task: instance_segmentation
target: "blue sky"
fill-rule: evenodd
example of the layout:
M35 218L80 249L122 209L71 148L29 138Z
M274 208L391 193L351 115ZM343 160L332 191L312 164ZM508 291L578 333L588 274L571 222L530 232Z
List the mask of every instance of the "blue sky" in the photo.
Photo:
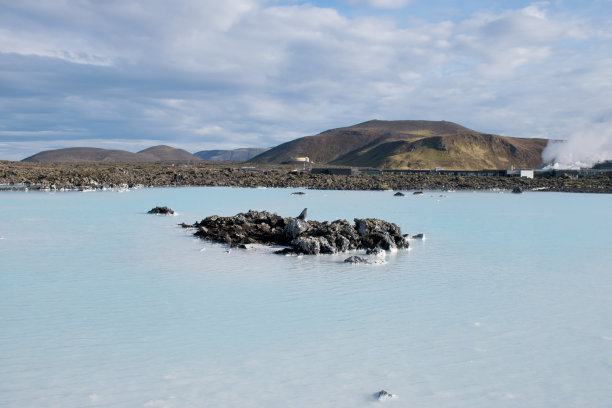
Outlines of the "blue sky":
M19 160L38 151L73 146L116 148L136 151L162 143L192 151L208 149L273 146L295 138L372 119L418 119L454 121L475 130L518 137L542 137L571 140L572 151L555 152L569 160L612 158L612 0L517 1L371 0L313 1L265 0L107 0L0 0L0 159Z

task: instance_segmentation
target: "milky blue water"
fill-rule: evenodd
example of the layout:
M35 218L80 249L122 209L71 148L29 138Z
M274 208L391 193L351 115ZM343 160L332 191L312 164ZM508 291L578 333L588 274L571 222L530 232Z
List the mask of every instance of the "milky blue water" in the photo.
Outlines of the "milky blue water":
M309 191L305 196L291 195L288 189L181 188L62 193L0 192L0 407L366 407L384 404L401 407L612 407L612 195L525 193L426 192L421 196L394 197L392 192ZM426 241L412 241L410 250L388 255L383 265L352 265L341 262L346 256L280 256L259 249L239 250L197 240L177 223L192 223L212 214L231 215L251 209L274 211L283 216L295 216L306 206L311 219L327 220L378 217L397 223L405 233L426 233ZM180 215L167 217L145 214L155 205L171 205ZM382 388L400 397L383 403L371 396Z

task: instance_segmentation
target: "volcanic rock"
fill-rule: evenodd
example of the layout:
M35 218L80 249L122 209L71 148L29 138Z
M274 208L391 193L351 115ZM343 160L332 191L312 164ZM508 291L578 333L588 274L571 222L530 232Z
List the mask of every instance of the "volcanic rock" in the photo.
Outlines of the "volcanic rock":
M149 211L148 210L148 214L165 215L171 215L175 214L175 211L170 208L166 206L160 207L162 206L157 206Z
M307 214L307 208L304 208L300 214L298 215L297 219L300 220L306 220Z
M354 226L345 220L338 220L331 222L308 221L288 217L284 218L266 211L256 211L250 210L246 213L242 213L229 217L223 217L215 215L206 218L192 225L180 224L184 227L193 228L197 231L193 234L206 240L228 244L234 247L250 244L280 245L288 247L279 253L310 254L332 254L356 249L369 250L377 248L381 250L391 250L408 247L408 243L402 234L400 229L396 224L374 218L362 219L355 219Z
M358 256L357 256L350 256L344 260L345 263L364 264L368 264L372 262L367 258Z
M374 394L374 397L380 401L385 401L390 399L397 398L397 396L388 392L384 389Z

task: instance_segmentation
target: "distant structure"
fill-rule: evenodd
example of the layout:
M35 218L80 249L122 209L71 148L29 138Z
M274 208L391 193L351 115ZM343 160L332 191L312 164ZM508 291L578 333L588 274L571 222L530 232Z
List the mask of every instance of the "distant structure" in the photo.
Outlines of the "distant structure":
M515 169L511 168L511 170L508 170L506 175L509 176L518 176L522 178L534 179L534 170L532 169Z
M306 170L306 164L311 162L308 156L304 156L302 157L297 157L294 159L296 162L300 162L303 163L303 169Z

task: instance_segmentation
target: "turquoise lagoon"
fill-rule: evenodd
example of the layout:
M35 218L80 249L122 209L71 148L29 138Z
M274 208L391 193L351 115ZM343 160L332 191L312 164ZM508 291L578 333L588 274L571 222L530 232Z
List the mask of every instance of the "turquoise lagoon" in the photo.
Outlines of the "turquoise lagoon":
M366 407L380 404L372 394L384 388L400 397L383 404L412 407L612 407L612 196L534 192L517 195L499 192L426 192L421 196L393 197L393 192L308 191L306 196L291 195L288 189L163 188L115 191L43 193L39 192L0 192L0 407ZM177 223L192 223L212 214L231 215L251 209L274 211L283 216L296 216L306 206L311 219L326 220L376 217L395 222L408 234L425 233L426 240L412 240L410 250L389 254L382 265L352 265L341 262L346 256L280 256L263 249L238 250L197 240ZM169 205L179 213L168 217L146 215L156 205Z

